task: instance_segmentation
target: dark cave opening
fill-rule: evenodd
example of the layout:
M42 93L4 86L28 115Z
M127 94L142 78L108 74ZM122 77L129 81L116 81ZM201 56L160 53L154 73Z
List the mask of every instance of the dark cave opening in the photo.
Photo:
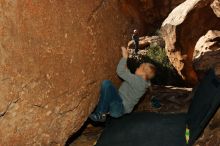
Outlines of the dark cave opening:
M181 87L184 87L185 85L184 81L183 80L178 74L176 70L174 69L170 63L169 59L166 57L164 57L164 61L168 63L166 64L169 64L169 66L164 66L163 63L159 62L157 61L159 60L153 59L151 58L147 55L138 54L138 56L133 56L129 58L128 57L127 63L128 69L132 72L130 73L135 73L136 69L143 63L150 63L156 66L156 70L157 69L155 78L152 79L152 83L156 85L165 85L163 86L169 85ZM152 49L158 49L156 48L149 48ZM160 49L164 50L163 48Z

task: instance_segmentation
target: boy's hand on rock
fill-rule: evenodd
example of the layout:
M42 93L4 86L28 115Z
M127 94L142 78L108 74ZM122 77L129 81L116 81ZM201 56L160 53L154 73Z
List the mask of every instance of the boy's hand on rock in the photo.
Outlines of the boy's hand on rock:
M122 54L123 58L127 59L129 54L127 48L123 47L121 47L122 51Z

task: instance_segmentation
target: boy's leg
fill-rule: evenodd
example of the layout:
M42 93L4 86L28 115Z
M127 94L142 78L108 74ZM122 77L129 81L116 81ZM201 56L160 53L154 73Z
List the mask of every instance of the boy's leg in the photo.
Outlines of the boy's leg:
M124 116L124 107L122 101L114 101L110 103L110 116L116 118L118 118L122 116L123 114Z
M114 87L111 81L107 80L104 80L102 83L100 93L100 98L98 104L94 113L89 116L93 121L100 122L105 122L106 118L106 115L109 111L109 106L112 100L112 88L114 88Z
M112 94L112 99L109 106L109 112L111 117L117 118L121 117L124 113L124 107L122 99L119 94L118 90L114 87L111 92Z
M104 80L102 83L100 93L100 97L99 102L95 111L97 113L108 113L109 111L109 103L110 103L112 99L110 98L112 98L111 94L112 94L111 92L113 87L112 82L108 80Z
M101 116L109 112L112 117L118 117L122 115L124 111L124 108L122 104L122 101L118 93L118 91L114 86L111 81L107 80L104 80L102 83L101 87L100 96L99 102L95 111L90 117L93 121L101 121L101 122L105 121L105 119L106 117Z
M117 118L123 115L124 113L124 108L121 97L120 96L118 91L115 87L111 81L107 80L106 80L102 82L101 97L99 103L97 107L97 112L105 113L109 112L111 117Z

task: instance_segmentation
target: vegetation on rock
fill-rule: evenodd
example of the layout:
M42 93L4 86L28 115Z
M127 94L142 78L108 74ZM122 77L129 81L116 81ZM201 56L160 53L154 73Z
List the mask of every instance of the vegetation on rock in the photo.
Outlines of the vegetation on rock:
M170 62L166 54L165 49L160 47L160 46L153 44L143 50L140 51L141 53L137 55L132 55L128 60L128 67L133 74L137 68L141 65L139 64L146 62L151 63L155 65L157 69L157 73L155 78L151 81L155 84L160 85L174 85L179 86L183 85L183 82L181 78L177 73L175 69Z

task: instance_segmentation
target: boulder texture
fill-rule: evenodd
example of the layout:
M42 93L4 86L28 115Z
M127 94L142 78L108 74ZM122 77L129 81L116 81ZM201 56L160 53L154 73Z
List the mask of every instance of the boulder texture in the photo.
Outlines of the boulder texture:
M131 34L133 28L138 28L142 33L151 33L156 31L172 9L185 0L164 0L163 2L156 0L98 0L94 1L88 0L26 0L0 0L0 87L0 145L63 145L69 136L80 128L94 108L98 99L98 91L101 80L106 79L110 79L117 83L115 72L116 65L120 56L120 46L125 45Z
M198 41L195 47L193 59L193 65L195 69L197 72L206 71L210 68L215 68L215 67L220 65L220 31L215 31L209 30L206 35L202 36ZM219 72L220 70L219 71L216 72Z
M159 30L162 22L164 22L163 21L173 9L181 3L185 1L186 0L119 0L121 4L121 8L124 13L125 14L130 17L131 17L131 20L130 21L134 22L135 25L134 25L139 31L142 35L151 35L155 33L155 31Z
M197 75L193 67L193 56L196 44L200 37L206 34L210 30L219 30L220 20L217 16L217 7L213 7L215 0L187 0L181 4L173 10L165 20L162 25L161 30L163 37L165 41L167 54L171 62L174 66L178 72L187 82L190 85L197 83Z
M198 140L196 141L195 146L219 146L220 144L220 109L219 109L214 116Z
M220 0L214 0L214 1L211 5L212 8L217 17L220 17Z
M163 48L164 48L165 43L164 42L163 38L159 36L143 36L145 37L140 37L139 40L139 49L145 49L151 45L151 44L159 46ZM130 49L134 49L134 42L132 39L130 42L129 40L127 47Z
M220 50L215 47L218 41L217 31L220 25L219 16L219 0L188 0L180 5L184 0L100 0L93 1L86 0L0 0L0 111L0 146L64 145L69 136L75 132L78 131L94 108L98 100L98 93L100 84L103 79L110 79L117 85L118 81L115 73L116 65L120 57L120 46L125 45L129 39L130 41L132 29L136 28L140 30L140 35L145 34L151 34L160 28L162 21L168 16L162 26L162 32L166 45L167 54L170 60L181 76L191 84L195 83L197 79L192 63L195 62L195 67L204 66L203 60L210 55L214 55L218 58L213 50ZM147 45L154 40L159 40L163 42L160 37L143 37L143 44ZM199 46L200 42L205 45L209 45L207 51L203 46ZM195 48L197 53L201 52L193 58ZM179 5L171 14L170 11L178 5ZM204 35L201 39L197 44L198 39Z
M122 13L119 8L119 4L117 0L98 0L91 2L91 0L0 0L0 100L0 146L51 145L64 145L69 136L80 128L94 108L98 99L98 91L101 80L106 79L110 79L117 83L115 72L116 66L120 56L120 46L124 44L128 40L129 28L132 25Z

